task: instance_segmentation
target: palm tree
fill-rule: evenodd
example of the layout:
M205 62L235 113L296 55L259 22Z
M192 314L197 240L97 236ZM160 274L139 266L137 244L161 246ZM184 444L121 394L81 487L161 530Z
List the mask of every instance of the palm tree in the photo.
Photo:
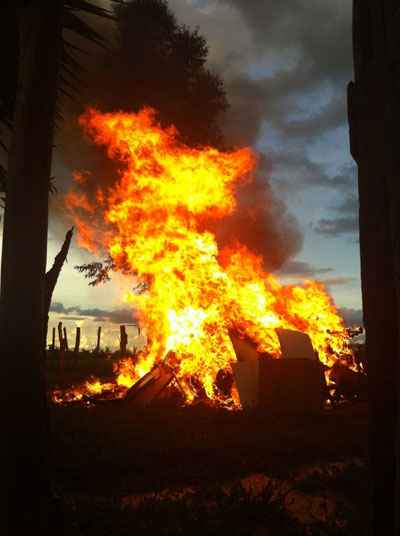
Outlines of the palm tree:
M77 65L74 55L75 45L63 38L63 29L103 45L103 39L79 16L79 12L108 17L112 17L108 11L84 0L24 0L3 9L2 17L9 53L14 56L12 65L19 65L12 74L8 87L2 89L0 105L0 118L12 131L7 170L1 176L6 188L1 286L0 337L2 364L2 386L6 396L4 427L7 444L5 475L2 479L7 498L8 534L22 534L35 529L45 531L50 518L46 513L51 495L49 475L47 468L48 426L45 390L42 369L44 359L45 301L45 275L47 248L48 202L54 126L57 115L60 92L72 93Z
M398 9L391 0L354 0L353 13L354 81L349 84L349 112L351 152L358 165L360 241L362 290L369 380L370 439L369 446L371 467L373 507L371 525L373 535L381 534L384 526L386 534L399 534L399 530L395 531L395 508L399 509L400 498L395 496L396 452L396 434L399 400L400 326L400 248L400 207L398 127L400 118L400 107L398 99L398 57L394 39L400 29L400 22Z

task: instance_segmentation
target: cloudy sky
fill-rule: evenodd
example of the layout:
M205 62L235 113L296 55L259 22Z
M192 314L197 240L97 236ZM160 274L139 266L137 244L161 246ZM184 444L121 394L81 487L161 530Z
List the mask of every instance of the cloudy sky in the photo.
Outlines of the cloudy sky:
M325 281L337 304L350 319L358 319L361 307L357 215L356 169L350 156L346 112L346 86L352 77L351 26L351 2L347 0L209 0L170 0L169 4L179 21L191 27L198 27L209 43L209 64L224 80L231 107L224 120L224 129L229 140L236 145L250 145L260 152L272 198L291 225L291 236L282 234L282 243L292 241L291 256L277 272L285 281L299 281L305 278L315 278ZM120 301L121 291L128 283L119 277L106 286L91 288L73 266L93 258L74 246L55 293L51 323L69 318L67 326L83 325L87 344L93 344L95 326L100 322L108 329L107 344L116 344L118 323L132 319ZM49 245L49 264L55 255L67 224L58 215L52 217ZM55 174L61 181L60 195L69 186L72 166L58 150L55 160ZM51 204L57 207L57 199Z

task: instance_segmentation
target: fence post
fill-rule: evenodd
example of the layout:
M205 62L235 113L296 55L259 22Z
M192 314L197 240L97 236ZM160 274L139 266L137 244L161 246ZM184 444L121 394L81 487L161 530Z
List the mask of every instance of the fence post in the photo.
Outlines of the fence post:
M120 325L120 350L121 354L126 354L127 348L128 338L125 325Z
M54 326L52 329L52 339L51 350L54 351L55 349L55 333L56 331Z
M58 324L58 330L59 348L59 349L61 353L64 349L64 343L62 326L62 322L60 321Z
M78 327L76 329L76 334L75 343L74 352L76 355L79 351L80 345L81 332L81 329L82 328Z
M100 352L101 338L101 333L102 329L101 326L99 326L97 332L97 342L95 350L96 353L98 353Z
M64 338L64 348L67 353L69 350L68 339L67 335L67 331L65 327L63 328Z

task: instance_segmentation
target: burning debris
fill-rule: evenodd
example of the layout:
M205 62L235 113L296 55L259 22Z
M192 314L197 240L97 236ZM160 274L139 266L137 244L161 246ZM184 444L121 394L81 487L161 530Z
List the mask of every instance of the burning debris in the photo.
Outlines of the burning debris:
M327 402L333 405L346 401L356 401L367 394L367 375L358 369L355 358L353 364L343 359L336 360L332 367L323 366L307 335L297 331L277 328L276 332L280 343L281 353L280 359L275 359L272 354L259 352L255 343L247 337L243 337L236 330L230 330L229 334L235 353L236 361L227 369L219 370L215 379L214 390L219 396L217 404L228 409L247 409L262 408L268 411L292 413L309 413L321 410ZM79 386L63 390L57 389L52 392L53 402L57 404L69 404L73 403L91 405L99 401L110 400L126 401L132 409L139 409L154 404L183 405L187 403L186 393L180 382L176 373L179 369L179 362L174 352L169 352L163 362L156 363L149 372L142 374L138 371L136 364L142 360L138 354L122 359L114 366L115 380L105 382L93 377ZM191 380L191 387L196 394L192 403L216 404L210 400L200 382L194 376Z
M143 292L130 292L123 297L139 315L140 324L150 336L145 350L134 359L122 361L117 370L116 391L128 389L147 374L163 366L166 356L188 404L202 398L213 404L240 407L239 399L232 377L231 366L238 360L228 331L235 330L239 336L253 341L255 353L267 354L272 360L282 356L279 328L301 332L311 340L313 352L325 366L331 367L338 359L352 356L343 322L323 285L315 281L307 281L302 286L283 285L274 277L264 271L262 259L242 244L236 243L220 250L215 236L208 225L233 213L236 206L235 187L251 180L257 159L249 147L226 153L210 147L192 149L181 143L174 127L163 129L155 122L155 112L149 108L136 113L101 113L90 108L80 119L80 123L94 143L106 147L109 157L121 163L120 175L112 187L97 184L96 194L90 196L86 187L89 175L75 174L75 187L66 198L66 205L77 229L79 244L92 252L110 255L114 269L132 278L132 287L142 286Z
M329 397L324 374L323 366L312 346L310 338L305 334L292 330L276 329L281 347L281 359L274 359L268 354L259 354L251 341L241 339L233 333L231 336L238 360L238 363L232 365L242 407L252 408L259 407L269 411L300 412L304 413L321 410L325 401Z
M125 399L131 407L138 408L142 408L151 404L155 399L159 399L171 385L174 381L175 386L182 391L183 397L184 400L184 393L176 376L172 368L168 366L168 355L166 361L162 364L155 365L153 369L137 381L128 391L125 397Z
M115 384L111 382L105 383L96 378L91 378L82 385L78 387L73 387L69 389L61 390L63 389L55 389L52 393L52 399L54 403L59 404L73 403L76 402L90 404L97 398L100 397L108 399L121 398L124 396L125 392L120 392L115 388Z

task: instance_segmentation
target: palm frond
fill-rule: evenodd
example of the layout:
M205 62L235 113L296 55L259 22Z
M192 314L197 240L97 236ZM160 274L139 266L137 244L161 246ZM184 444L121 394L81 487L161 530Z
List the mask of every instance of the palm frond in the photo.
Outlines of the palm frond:
M6 152L8 152L8 149L5 143L0 139L0 147Z
M7 153L7 130L12 131L13 118L17 87L18 71L19 64L18 59L19 41L16 9L11 2L5 5L2 10L0 38L0 47L2 72L0 88L0 147ZM1 197L0 204L3 204L6 187L6 170L0 163L0 191Z
M90 2L83 0L64 0L64 7L72 11L77 11L95 15L105 18L113 19L114 17L113 12L105 8L102 8Z
M68 50L65 42L64 41L61 54L61 58L62 64L73 70L77 73L81 73L85 71L87 71L86 70L79 61L75 58L73 54L71 54Z
M71 91L68 91L64 86L60 86L59 88L59 92L62 96L67 98L72 101L76 103L78 102L78 100L75 93ZM59 110L59 114L57 118L58 120L62 120L62 112L63 111Z
M65 50L70 49L76 52L80 52L79 53L88 55L89 53L89 52L82 48L74 44L69 41L64 37L63 40L63 45L65 49Z
M17 85L19 58L19 45L18 32L17 5L10 2L3 9L0 36L0 49L3 53L2 60L2 82L0 86L0 125L12 130ZM63 28L83 41L90 42L107 49L107 40L90 25L77 15L91 15L112 20L115 18L113 12L87 0L64 0L64 11ZM59 94L69 99L78 100L79 93L83 83L81 77L84 68L74 54L88 54L83 48L63 36L62 40L61 69L59 80ZM0 203L4 198L3 194L6 190L6 183L7 171L0 163ZM55 117L56 124L62 121L62 113L60 103L58 102ZM0 147L7 152L7 144L0 131ZM122 0L110 0L114 3L120 4Z
M74 37L84 42L92 43L103 48L108 48L108 43L106 38L94 29L91 25L78 15L94 15L98 17L112 20L116 20L113 12L107 9L100 7L93 3L85 0L64 0L64 12L63 29L72 33ZM82 75L86 69L83 66L79 58L79 54L89 54L82 47L63 35L62 43L61 62L61 71L59 79L59 95L68 99L79 103L79 95L83 85ZM59 118L62 118L62 105L59 100L57 105ZM122 0L110 0L115 3L120 4Z
M71 31L78 35L78 36L98 45L104 47L106 43L106 39L89 25L79 17L72 11L66 8L64 12L63 28Z

